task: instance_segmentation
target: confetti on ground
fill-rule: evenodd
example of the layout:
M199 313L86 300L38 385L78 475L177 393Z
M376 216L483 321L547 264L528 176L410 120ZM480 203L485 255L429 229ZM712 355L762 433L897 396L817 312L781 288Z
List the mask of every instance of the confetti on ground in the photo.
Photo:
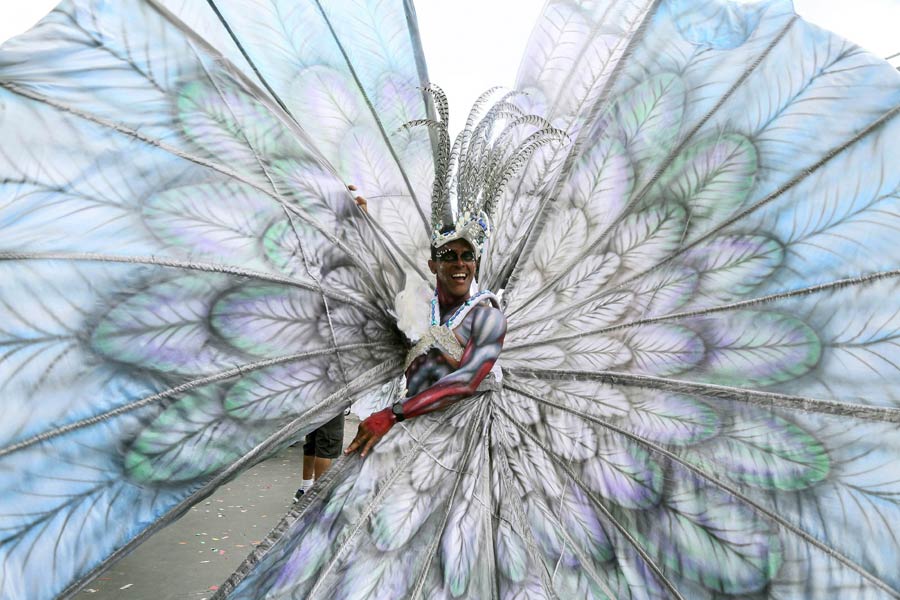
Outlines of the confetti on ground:
M129 583L119 588L120 590L124 590L129 588L133 586L133 584Z
M88 588L83 591L86 593L97 593L98 590L92 588Z
M208 589L212 591L217 591L219 588L219 586L215 585L213 585L208 588Z
M121 563L129 568L113 569L89 585L97 584L97 593L85 591L84 600L92 593L91 598L122 600L150 594L146 597L184 597L185 585L194 590L193 598L200 600L205 586L213 595L222 589L210 587L209 579L215 581L223 579L232 562L239 562L250 550L262 544L261 540L247 540L249 536L265 535L281 516L282 504L289 501L295 489L291 474L297 469L284 469L277 461L273 461L270 469L226 488L221 488L217 493L221 496L204 499L180 522L167 529L169 533L161 532L160 541L154 545L150 541ZM194 564L194 568L185 568L190 574L183 577L162 577L158 584L149 584L153 591L148 590L146 574L160 554L186 565ZM135 590L119 589L130 579ZM279 477L270 477L277 472Z

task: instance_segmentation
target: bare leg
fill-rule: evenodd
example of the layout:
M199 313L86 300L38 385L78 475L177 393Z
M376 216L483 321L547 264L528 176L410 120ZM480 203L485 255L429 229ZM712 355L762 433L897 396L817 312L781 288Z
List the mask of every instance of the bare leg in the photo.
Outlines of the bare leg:
M301 485L294 495L294 502L298 502L303 494L309 490L313 484L315 463L318 459L313 456L308 456L304 454L303 458L302 479Z
M314 471L315 479L319 479L330 467L332 463L332 459L317 457L314 458L314 467L310 471ZM304 478L306 478L306 457L304 457Z
M304 455L303 460L303 465L302 476L304 480L309 480L314 479L314 474L317 474L318 470L316 468L318 461L323 460L313 456Z

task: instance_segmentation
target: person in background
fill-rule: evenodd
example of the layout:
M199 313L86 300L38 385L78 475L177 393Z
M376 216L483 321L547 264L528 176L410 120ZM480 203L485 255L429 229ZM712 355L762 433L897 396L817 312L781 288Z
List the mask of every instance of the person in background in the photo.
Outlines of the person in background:
M344 412L307 435L303 448L303 462L301 486L295 492L293 502L298 502L302 497L325 472L330 468L332 461L340 455L343 443ZM360 195L356 195L354 199L363 211L367 211L367 201ZM352 184L347 187L352 193L358 189Z
M342 412L330 421L308 434L303 449L303 465L301 486L295 491L294 502L298 502L302 497L313 485L330 467L334 458L340 456L343 443L344 413Z

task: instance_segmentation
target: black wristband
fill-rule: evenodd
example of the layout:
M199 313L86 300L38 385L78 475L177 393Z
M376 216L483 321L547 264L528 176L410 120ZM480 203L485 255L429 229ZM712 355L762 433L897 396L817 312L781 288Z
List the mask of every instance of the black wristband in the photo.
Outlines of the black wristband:
M403 413L403 405L399 401L394 403L391 407L391 411L395 418L397 422L402 422L406 418Z

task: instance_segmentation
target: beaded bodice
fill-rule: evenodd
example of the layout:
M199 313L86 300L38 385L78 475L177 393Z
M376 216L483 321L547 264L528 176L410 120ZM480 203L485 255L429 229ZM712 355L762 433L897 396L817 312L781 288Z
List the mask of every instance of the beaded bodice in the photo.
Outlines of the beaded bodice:
M409 351L406 358L404 369L408 368L415 358L427 352L432 348L436 348L457 362L462 358L464 348L455 334L453 330L461 324L472 308L485 301L489 301L495 306L499 305L498 300L494 294L488 291L483 291L474 295L463 303L443 324L441 324L436 294L431 303L431 324L424 334Z

